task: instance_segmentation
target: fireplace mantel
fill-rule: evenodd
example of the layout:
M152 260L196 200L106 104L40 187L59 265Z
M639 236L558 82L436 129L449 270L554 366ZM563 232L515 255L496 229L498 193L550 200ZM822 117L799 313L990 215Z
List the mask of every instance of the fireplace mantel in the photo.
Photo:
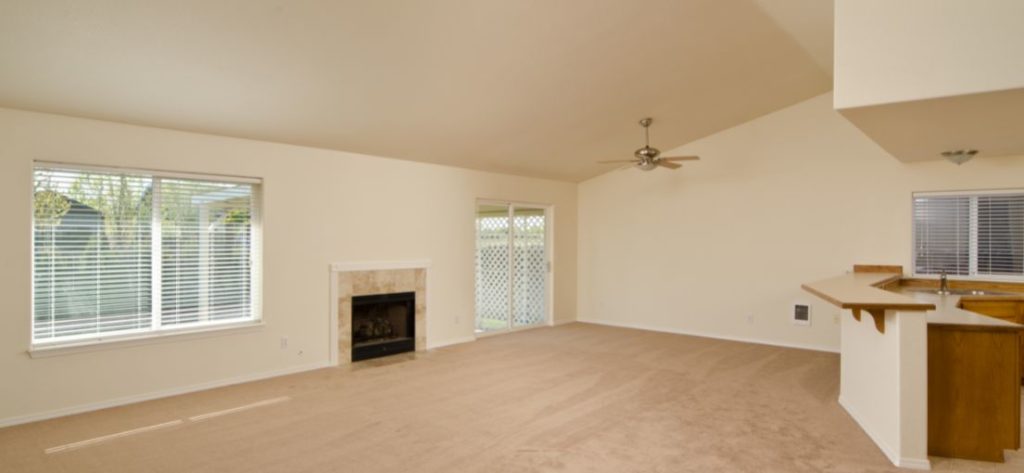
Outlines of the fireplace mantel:
M426 318L428 304L429 270L432 261L425 259L399 261L368 261L338 262L330 264L330 348L329 355L332 366L351 363L351 336L350 332L351 328L351 298L355 295L366 295L408 291L417 293L415 323L416 351L426 350L427 344L426 335L427 329Z
M428 269L431 265L431 260L427 259L419 259L415 260L383 261L368 261L338 262L330 264L331 272L362 271L389 270L400 269Z

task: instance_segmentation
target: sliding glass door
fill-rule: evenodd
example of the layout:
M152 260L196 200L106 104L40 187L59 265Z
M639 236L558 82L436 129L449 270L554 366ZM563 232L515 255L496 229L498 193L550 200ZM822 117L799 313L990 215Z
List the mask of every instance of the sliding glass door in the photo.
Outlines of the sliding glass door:
M545 208L536 206L489 202L479 204L476 217L477 238L476 247L476 332L481 333L496 332L545 324L548 320L548 292L547 217Z

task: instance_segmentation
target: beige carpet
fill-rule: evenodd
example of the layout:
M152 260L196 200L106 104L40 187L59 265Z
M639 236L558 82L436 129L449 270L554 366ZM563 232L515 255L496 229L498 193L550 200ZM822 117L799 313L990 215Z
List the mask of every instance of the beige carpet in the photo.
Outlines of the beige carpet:
M897 471L837 403L838 355L583 324L572 324L495 337L412 356L366 362L347 369L327 369L0 430L0 470L7 472L539 472L850 472ZM936 471L1024 471L1024 453L1010 452L1006 465L933 459ZM182 423L47 455L44 449L180 419ZM187 418L284 397L291 399L193 422Z

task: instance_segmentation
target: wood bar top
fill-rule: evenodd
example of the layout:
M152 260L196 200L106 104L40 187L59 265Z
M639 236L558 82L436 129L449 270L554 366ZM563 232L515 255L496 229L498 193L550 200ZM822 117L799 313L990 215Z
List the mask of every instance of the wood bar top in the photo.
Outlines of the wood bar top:
M847 309L921 311L935 310L936 306L933 302L918 300L912 297L881 289L882 286L897 283L901 279L902 275L898 273L876 272L854 272L805 284L802 288L841 308Z

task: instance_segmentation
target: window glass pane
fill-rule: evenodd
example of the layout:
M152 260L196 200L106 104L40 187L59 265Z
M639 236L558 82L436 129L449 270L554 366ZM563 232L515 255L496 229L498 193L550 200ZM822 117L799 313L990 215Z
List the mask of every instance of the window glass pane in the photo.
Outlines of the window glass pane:
M977 203L978 273L997 275L1024 275L1024 195L995 195L993 196L978 196Z
M943 271L951 275L968 275L970 268L970 235L969 216L970 202L969 198L960 196L929 196L914 198L914 229L915 272L919 274L937 274Z
M53 169L36 169L34 176L34 291L33 340L39 340L149 328L151 308L151 250L152 180L144 177Z
M914 222L915 272L922 274L936 274L943 271L953 275L1002 276L1024 276L1024 193L999 193L928 196L917 195L914 199Z
M151 176L145 173L78 169L57 165L38 165L34 171L33 228L33 306L32 341L44 343L88 339L101 335L126 334L196 326L226 321L254 320L257 315L258 251L254 249L254 196L259 184Z
M514 287L512 305L514 309L513 326L527 326L543 323L546 319L546 289L547 263L545 247L545 210L541 209L515 207L513 214L513 281Z
M477 234L476 249L476 282L475 286L476 314L476 330L480 332L496 331L508 329L511 317L509 299L510 292L509 279L509 238L511 234L510 226L509 209L507 205L479 205L476 219Z
M161 179L160 184L160 202L162 255L161 322L164 326L252 317L251 270L251 217L252 185L172 179Z

